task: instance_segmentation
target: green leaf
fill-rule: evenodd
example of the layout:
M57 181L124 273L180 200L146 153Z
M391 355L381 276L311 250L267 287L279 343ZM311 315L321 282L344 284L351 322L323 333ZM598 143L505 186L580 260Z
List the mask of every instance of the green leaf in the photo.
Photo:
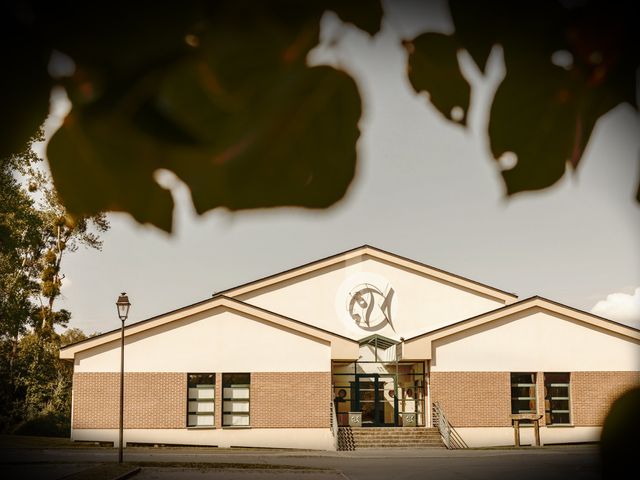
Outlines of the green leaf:
M378 0L360 0L356 1L334 0L325 3L327 9L336 12L342 21L354 24L354 25L372 35L376 34L380 30L383 13L381 2Z
M535 2L524 5L511 1L479 2L468 0L450 0L455 35L449 37L434 33L422 35L410 44L409 77L416 91L428 91L434 106L450 120L453 105L468 106L469 88L459 72L456 55L458 49L466 49L482 70L493 45L500 44L503 48L506 68L506 77L498 88L491 109L488 133L493 155L498 160L506 151L515 153L518 160L516 166L502 172L508 194L549 187L562 177L568 164L577 169L598 118L622 102L627 102L637 107L637 71L640 60L640 31L635 24L632 2L609 4L596 1L589 1L565 7L561 2ZM571 60L563 67L554 64L552 60L559 51Z
M175 172L190 188L196 210L201 213L220 206L233 210L288 205L325 209L343 197L354 174L361 105L357 89L351 77L330 67L307 67L306 55L318 42L319 21L325 8L315 1L298 8L292 17L288 2L255 5L251 15L242 6L245 2L223 2L215 5L190 28L169 29L159 44L126 57L140 56L138 62L120 59L107 48L103 54L111 68L101 69L100 55L89 59L90 41L76 52L70 42L66 52L79 62L80 75L73 78L68 86L75 104L64 125L53 137L47 150L56 187L71 214L91 215L103 210L129 211L137 220L170 231L172 214L171 195L156 184L152 174L161 167ZM131 35L136 21L130 21L123 28Z
M53 83L47 71L50 50L40 37L40 33L30 20L28 12L23 11L22 6L11 2L3 2L0 8L0 55L2 59L2 74L0 74L0 110L6 122L10 123L10 127L0 129L0 159L22 152L30 139L36 135L48 114L50 91Z
M507 75L496 93L491 111L489 133L492 152L497 159L506 151L514 152L519 160L515 167L502 172L509 195L523 191L542 189L554 184L565 172L567 164L577 169L598 118L622 102L635 103L635 71L638 65L637 44L632 43L630 31L617 31L621 24L613 17L586 8L566 11L547 11L545 31L539 29L542 21L531 23L531 18L543 18L544 11L534 12L522 22L517 32L502 33ZM552 53L561 50L568 52L573 60L563 68L552 63ZM544 39L539 45L534 44L537 38ZM561 32L568 32L563 38Z
M463 116L455 120L462 124L466 124L466 115L469 107L470 87L462 75L458 64L457 53L459 46L455 37L436 33L425 33L410 42L404 42L409 52L409 79L416 92L425 91L429 93L431 102L447 119L452 120L452 112L455 107L462 108Z
M470 54L480 69L484 70L488 56L496 41L497 24L504 11L505 5L488 7L486 3L475 0L450 0L449 4L452 18L455 28L455 35L460 43Z

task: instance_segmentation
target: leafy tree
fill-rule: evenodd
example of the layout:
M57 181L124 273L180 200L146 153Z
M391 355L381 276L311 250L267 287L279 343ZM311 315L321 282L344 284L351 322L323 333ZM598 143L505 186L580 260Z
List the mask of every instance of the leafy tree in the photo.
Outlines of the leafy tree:
M195 208L200 213L221 206L233 210L284 205L325 208L342 198L354 175L361 108L359 92L350 76L332 67L306 65L306 55L318 43L320 18L327 9L373 35L380 29L383 12L379 0L345 1L242 0L198 1L175 4L144 1L125 4L101 1L87 3L16 0L3 4L2 27L5 67L1 91L9 93L4 112L17 126L0 134L0 157L18 150L42 123L48 111L49 91L53 85L63 85L72 103L71 113L47 146L55 185L70 214L91 216L103 211L127 211L139 222L171 230L172 198L152 178L158 168L170 169L190 187ZM459 68L456 54L466 49L482 70L493 45L502 45L507 72L493 103L488 133L495 158L510 150L518 156L516 167L502 172L508 194L545 187L560 179L567 165L577 167L597 119L623 101L636 107L635 86L640 46L632 2L583 1L499 2L450 0L455 33L451 35L429 33L404 41L409 51L409 78L416 91L428 91L433 104L448 119L465 125L470 89ZM572 59L564 64L553 59L558 52Z
M2 385L0 389L0 404L5 405L11 402L14 393L15 363L18 353L18 343L20 336L26 333L29 319L34 311L33 299L39 290L38 280L40 260L44 244L41 234L43 227L43 220L40 214L34 207L34 201L15 178L14 172L22 164L19 159L31 158L28 152L20 156L12 157L0 165L0 342L2 350Z
M98 234L104 232L109 228L109 224L104 213L99 213L90 217L83 216L75 217L68 214L60 201L57 193L51 186L51 182L48 176L30 166L30 188L39 193L42 199L39 205L42 227L41 233L43 244L43 251L40 268L39 308L35 310L32 316L32 326L36 332L44 332L52 330L55 325L66 326L71 315L65 308L55 312L54 306L55 300L59 297L63 278L61 271L62 260L65 253L76 251L80 245L90 248L101 250L102 244Z
M87 337L76 328L59 335L54 329L55 325L65 326L70 317L70 311L55 309L55 300L59 297L62 278L61 270L63 255L83 245L93 248L100 248L101 244L98 234L109 228L104 215L72 218L65 212L47 176L37 169L39 159L29 149L20 154L12 156L0 164L0 280L0 431L12 431L15 427L60 434L68 428L72 371L70 366L57 357L61 343L80 340Z
M98 333L94 333L88 336L79 328L67 328L60 336L60 346L63 347L67 345L73 344L94 336L98 335Z
M0 406L0 431L31 434L67 436L70 426L71 400L71 391L73 370L72 365L59 359L59 347L86 339L88 336L78 328L70 328L59 334L53 332L46 336L31 332L21 336L16 343L17 347L11 377L6 374L9 367L9 356L7 350L13 348L12 342L0 338Z

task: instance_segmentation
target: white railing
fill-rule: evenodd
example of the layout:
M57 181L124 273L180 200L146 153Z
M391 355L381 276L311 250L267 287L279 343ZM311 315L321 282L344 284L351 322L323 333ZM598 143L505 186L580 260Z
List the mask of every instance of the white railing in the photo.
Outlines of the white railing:
M338 426L337 415L335 407L335 403L331 400L331 429L333 437L335 449L337 452L338 448L338 440L339 430Z
M436 401L433 404L433 425L438 428L443 442L447 449L455 449L468 448L468 446L447 419L440 405Z

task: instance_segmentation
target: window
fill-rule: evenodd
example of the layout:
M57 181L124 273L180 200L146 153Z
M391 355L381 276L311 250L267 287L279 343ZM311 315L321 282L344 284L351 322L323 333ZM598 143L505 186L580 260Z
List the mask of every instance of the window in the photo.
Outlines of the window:
M250 373L230 373L228 374L223 374L223 426L250 426Z
M211 373L199 373L197 374L188 374L188 398L187 427L212 427L215 423L215 374Z
M537 412L536 399L536 373L511 373L511 396L512 414L534 414Z
M569 403L570 377L570 373L544 373L545 393L545 422L550 425L557 424L570 424L570 408Z

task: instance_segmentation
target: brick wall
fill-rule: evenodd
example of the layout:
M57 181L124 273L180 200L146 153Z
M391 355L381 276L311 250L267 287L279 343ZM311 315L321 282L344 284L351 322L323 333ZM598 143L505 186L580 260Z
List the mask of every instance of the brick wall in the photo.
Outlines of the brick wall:
M259 372L251 374L250 422L252 427L257 428L326 428L330 427L331 389L331 374L327 372Z
M285 372L273 373L260 372L251 374L250 407L250 423L253 428L326 428L330 427L331 377L330 372ZM186 428L187 390L187 373L133 372L125 374L125 398L124 427L133 429L154 428L161 429ZM75 429L119 428L119 373L96 372L92 373L75 373L73 380L73 413L72 424ZM222 423L222 373L216 373L215 427L220 427Z
M184 428L186 421L186 397L187 379L185 373L133 372L125 374L124 428L138 429L147 428ZM77 429L119 428L119 373L104 372L74 373L73 382L73 408L72 427Z
M511 403L510 372L432 372L430 380L432 401L439 402L450 423L455 427L495 427L510 426Z
M640 372L572 372L571 377L571 397L572 423L577 426L601 426L608 410L614 400L628 389L640 385Z
M510 395L510 372L431 372L431 388L432 400L440 403L450 422L456 427L474 427L511 426L509 416L511 412ZM640 372L572 372L570 378L570 407L572 424L576 426L601 426L608 410L615 399L627 390L640 384ZM545 399L544 372L536 372L537 392L537 412L542 416L541 425L545 424L544 411Z

